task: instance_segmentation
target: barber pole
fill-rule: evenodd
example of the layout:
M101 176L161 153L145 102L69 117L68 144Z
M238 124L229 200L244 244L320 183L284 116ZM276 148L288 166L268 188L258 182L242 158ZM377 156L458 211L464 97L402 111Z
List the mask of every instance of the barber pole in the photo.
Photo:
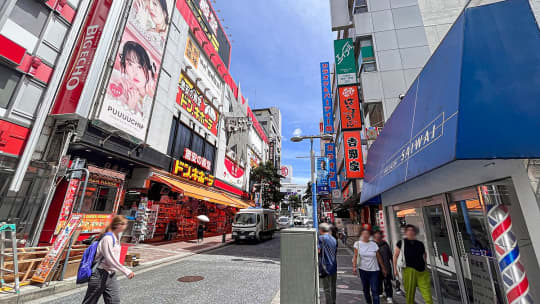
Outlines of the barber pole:
M512 231L512 222L507 207L502 205L498 205L491 207L487 214L491 235L493 241L498 262L501 273L507 299L509 304L524 304L535 303L529 293L529 284L524 267L520 261L520 255L516 237Z

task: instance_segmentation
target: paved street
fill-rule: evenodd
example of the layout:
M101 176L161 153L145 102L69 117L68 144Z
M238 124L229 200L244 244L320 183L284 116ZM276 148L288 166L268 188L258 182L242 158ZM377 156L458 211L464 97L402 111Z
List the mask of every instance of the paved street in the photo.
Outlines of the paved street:
M279 244L279 233L274 239L258 244L234 244L202 254L195 255L165 266L146 270L137 274L134 280L120 279L122 302L131 304L142 303L250 303L271 303L279 289L279 257L280 253ZM32 302L33 304L44 303L56 304L71 303L81 303L85 289L77 289L77 290ZM183 283L176 280L185 276L203 276L203 280L191 283Z

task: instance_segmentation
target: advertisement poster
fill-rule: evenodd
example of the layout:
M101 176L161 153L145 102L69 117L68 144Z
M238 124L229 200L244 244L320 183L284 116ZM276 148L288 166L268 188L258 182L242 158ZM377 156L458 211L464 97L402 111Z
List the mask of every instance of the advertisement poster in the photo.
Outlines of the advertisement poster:
M331 88L330 66L328 62L320 62L321 78L322 97L323 115L323 128L322 132L326 134L334 133L333 107Z
M219 116L218 112L213 108L208 100L204 96L184 74L181 74L179 81L178 91L176 99L176 102L187 112L213 134L217 136L218 128L217 130Z
M328 177L328 159L324 157L318 157L316 160L316 175L317 179L316 182L317 194L329 194Z
M328 182L330 189L330 190L334 190L338 188L337 169L337 165L335 151L335 144L333 143L326 143L325 146L325 156L328 160Z
M74 205L77 198L77 192L80 184L80 180L74 178L70 180L66 193L58 221L55 230L54 235L57 235L63 227L64 227L70 216Z
M201 52L195 40L189 36L188 37L186 43L186 48L184 54L184 56L192 66L193 70L197 77L201 78L203 85L208 88L211 89L209 94L205 95L210 99L220 96L223 84L220 78L214 69L212 65L205 57Z
M343 130L350 129L358 129L362 128L362 118L359 98L357 85L351 86L339 87L340 116L341 118L341 126Z
M356 76L357 70L355 57L354 52L354 46L352 38L346 38L348 39L334 40L334 52L335 56L336 70L338 86L356 84L357 82Z
M114 67L108 83L106 93L98 119L140 140L144 141L156 88L157 77L159 73L173 5L173 0L160 1L156 0L135 0L132 5L117 54L114 59Z
M194 15L197 19L202 30L212 45L227 68L229 68L230 60L231 45L223 28L217 17L209 0L185 0Z
M32 282L45 283L50 275L54 272L57 262L68 243L74 232L79 226L81 221L81 215L75 214L67 221L67 225L63 228L53 244L52 248L47 254L41 262L41 263L36 270L32 278Z
M343 142L344 146L346 174L346 178L349 179L364 178L364 169L362 152L360 131L343 131Z
M232 185L237 187L242 188L243 185L244 169L231 160L227 157L225 157L224 164L224 169L220 177L222 180L227 182Z
M111 214L76 214L81 216L82 218L80 226L81 230L81 233L97 233L101 232L105 229L112 219L113 215Z

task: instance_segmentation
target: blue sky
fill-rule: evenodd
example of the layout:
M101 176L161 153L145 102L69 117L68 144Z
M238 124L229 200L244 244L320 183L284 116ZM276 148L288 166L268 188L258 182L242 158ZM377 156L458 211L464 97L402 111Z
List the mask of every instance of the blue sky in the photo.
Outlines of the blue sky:
M319 64L323 61L333 61L333 37L330 24L329 0L217 0L213 5L222 23L226 27L225 31L232 36L232 53L230 71L236 82L240 82L242 93L247 97L252 108L278 106L282 114L282 133L283 139L282 164L292 164L294 182L304 184L309 180L310 165L309 159L296 156L309 156L309 142L294 143L289 140L294 132L310 135L319 133L319 122L322 116L322 107ZM318 140L315 145L316 150L319 146Z

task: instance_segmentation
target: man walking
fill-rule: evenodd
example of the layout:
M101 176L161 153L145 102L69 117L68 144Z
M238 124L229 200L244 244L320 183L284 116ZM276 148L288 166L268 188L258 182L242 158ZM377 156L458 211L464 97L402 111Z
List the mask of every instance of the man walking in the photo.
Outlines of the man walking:
M382 231L379 230L374 233L373 237L379 248L379 252L382 261L384 265L381 265L381 269L383 267L387 270L386 277L382 270L379 272L380 280L379 287L379 291L383 292L383 284L384 286L384 290L386 295L387 303L393 303L392 298L393 294L392 285L392 251L389 244L383 239Z
M326 223L320 223L319 230L320 233L318 241L319 261L319 276L323 286L326 302L326 304L336 304L336 290L337 268L337 241L330 233L330 225Z

